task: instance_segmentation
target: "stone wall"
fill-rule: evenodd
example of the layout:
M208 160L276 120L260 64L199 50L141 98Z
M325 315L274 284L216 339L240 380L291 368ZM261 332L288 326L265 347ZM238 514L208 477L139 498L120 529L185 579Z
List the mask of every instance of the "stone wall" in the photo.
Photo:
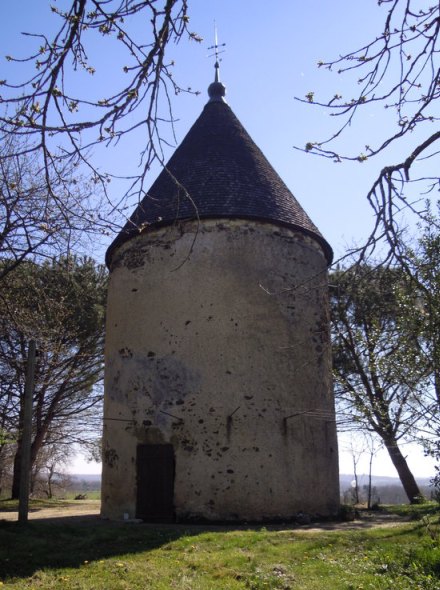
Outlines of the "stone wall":
M305 234L268 224L250 221L201 221L146 232L124 244L113 255L107 313L104 441L103 456L102 515L109 518L136 517L136 449L139 444L173 444L175 459L174 508L177 519L240 520L260 521L291 518L298 512L328 514L337 511L339 496L336 432L331 384L326 262L319 245Z

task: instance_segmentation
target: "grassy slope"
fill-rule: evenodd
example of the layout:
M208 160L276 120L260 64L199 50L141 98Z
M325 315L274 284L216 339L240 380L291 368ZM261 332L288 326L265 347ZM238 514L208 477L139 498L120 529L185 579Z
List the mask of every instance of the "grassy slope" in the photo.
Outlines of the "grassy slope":
M422 520L415 520L401 526L377 529L307 532L300 529L268 530L261 528L242 530L209 530L199 527L98 524L93 526L54 524L40 522L21 527L16 523L0 523L0 579L4 588L24 589L103 590L180 589L184 590L247 589L321 589L440 590L440 546L438 528L438 515L427 515L422 506L413 517L422 515Z

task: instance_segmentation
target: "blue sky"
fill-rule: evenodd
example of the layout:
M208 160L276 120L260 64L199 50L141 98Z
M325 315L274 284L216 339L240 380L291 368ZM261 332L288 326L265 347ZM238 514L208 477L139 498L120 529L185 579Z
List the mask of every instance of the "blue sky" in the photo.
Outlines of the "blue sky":
M226 43L226 51L222 54L221 77L227 88L227 100L237 116L334 249L338 257L349 246L366 236L371 228L372 216L363 196L370 182L384 162L350 163L338 164L293 150L293 145L304 146L307 142L328 137L339 122L321 109L294 101L295 96L303 98L309 91L315 91L316 96L324 98L337 92L345 96L357 90L339 76L317 68L318 60L331 58L368 40L375 34L383 13L374 0L362 0L362 19L359 18L359 1L341 0L309 0L305 2L294 0L277 0L269 4L261 0L189 0L190 28L204 38L201 43L183 40L170 48L169 58L175 61L175 80L182 85L202 92L199 96L180 94L173 102L177 143L181 140L200 113L207 99L206 90L214 75L213 62L208 49L214 42L214 20L217 24L220 43ZM8 18L3 20L0 48L3 55L26 56L29 47L39 47L39 40L21 36L17 33L48 31L56 25L58 17L52 14L47 1L21 0L7 5ZM77 74L74 79L75 90L81 85L81 92L104 92L116 81L123 81L122 63L112 45L102 38L88 46L90 62L97 70L93 77ZM117 147L94 151L95 162L123 174L136 169L137 156L145 141L141 134L133 134ZM383 109L370 108L359 123L345 135L342 145L345 151L362 152L366 143L372 144L386 125ZM4 62L3 76L10 80L20 71L17 66ZM53 4L61 8L66 5L66 0L54 0ZM122 189L118 183L114 183L115 200ZM153 169L151 176L152 183L158 169Z
M329 98L336 93L354 96L357 90L355 79L346 79L317 67L317 61L333 58L346 51L353 50L379 33L385 9L378 7L376 0L274 0L270 3L262 0L189 0L190 28L203 38L201 44L184 40L170 48L170 58L175 60L175 78L182 86L200 90L200 96L181 94L172 103L178 144L200 113L207 99L206 90L214 75L213 60L208 49L214 42L214 20L217 24L220 43L226 43L226 50L221 56L221 78L227 88L227 101L252 137L334 249L337 258L349 247L367 237L372 225L372 214L365 200L366 191L382 166L401 160L402 147L393 148L388 156L363 163L338 164L296 151L292 146L326 138L337 128L337 120L321 109L295 101L294 96L303 97L312 90L316 97ZM4 4L0 37L0 56L11 54L18 57L26 55L29 47L39 41L19 36L19 32L42 32L56 25L56 17L50 13L49 3L44 0L18 0ZM359 120L344 136L339 145L345 152L362 153L365 144L373 145L385 134L393 122L383 108L366 107ZM123 78L122 64L111 48L103 49L103 44L93 43L90 48L90 58L98 73L91 79L79 75L75 83L81 87L81 92L93 92L93 85L101 85L102 90ZM139 151L143 145L143 137L138 134L122 141L117 149L98 150L94 156L97 164L125 173L135 171ZM409 453L411 466L417 475L431 475L432 464L411 448ZM395 474L385 455L377 462L376 473ZM18 72L3 58L1 78L9 78ZM347 472L351 463L350 453L341 453L341 470ZM58 7L66 6L66 0L51 0ZM121 187L114 182L115 200ZM151 184L157 173L157 169L151 173ZM102 255L111 238L102 247ZM342 439L341 449L347 445Z

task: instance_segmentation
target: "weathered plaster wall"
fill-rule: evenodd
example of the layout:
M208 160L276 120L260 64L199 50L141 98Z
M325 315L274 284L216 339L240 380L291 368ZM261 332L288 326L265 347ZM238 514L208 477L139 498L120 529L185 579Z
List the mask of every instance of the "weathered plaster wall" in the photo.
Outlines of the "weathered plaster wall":
M259 222L211 220L165 228L142 234L122 246L114 255L109 289L106 352L104 449L102 515L108 517L136 516L136 446L140 443L173 443L176 461L174 502L177 518L260 520L292 517L299 511L326 514L336 511L339 500L337 446L331 386L326 264L319 245L303 234Z

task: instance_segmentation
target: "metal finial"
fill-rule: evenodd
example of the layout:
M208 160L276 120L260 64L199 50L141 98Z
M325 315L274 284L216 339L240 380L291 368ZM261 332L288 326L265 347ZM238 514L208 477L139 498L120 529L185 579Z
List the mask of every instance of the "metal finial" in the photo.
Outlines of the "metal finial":
M209 47L208 50L215 50L209 57L215 56L215 78L214 82L210 85L208 89L208 93L210 97L210 102L218 101L222 102L226 102L224 98L226 93L226 89L224 85L220 82L220 76L219 72L221 59L218 55L222 53L226 50L220 48L227 46L226 43L220 44L219 45L218 40L217 27L214 20L214 45Z

